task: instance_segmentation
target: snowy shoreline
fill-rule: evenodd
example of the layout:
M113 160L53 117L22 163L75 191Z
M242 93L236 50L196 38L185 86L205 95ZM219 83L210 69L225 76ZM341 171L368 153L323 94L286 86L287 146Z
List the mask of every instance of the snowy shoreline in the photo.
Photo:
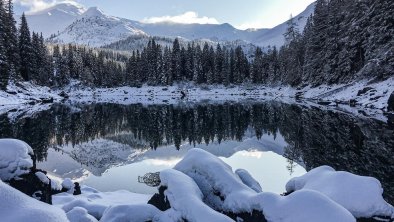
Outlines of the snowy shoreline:
M9 84L7 92L0 91L0 114L12 111L25 114L33 113L48 109L54 103L78 104L109 103L126 105L135 104L153 105L180 104L189 104L205 102L216 103L226 102L265 101L278 101L290 104L297 104L308 107L313 107L342 112L361 117L374 118L383 121L387 121L388 101L394 90L394 77L381 82L373 83L362 81L346 85L321 86L313 88L309 86L297 89L287 86L268 87L259 85L226 86L220 85L196 85L189 83L180 84L173 86L146 86L139 88L128 87L108 88L92 88L83 86L78 82L73 82L65 88L54 90L47 87L42 87L26 82Z
M32 167L30 172L25 170L33 164L27 155L32 155L32 148L27 144L18 140L0 139L0 206L0 216L7 221L29 221L36 222L49 221L94 222L101 221L105 222L126 221L160 221L164 222L179 221L238 221L327 222L337 221L346 222L355 222L367 217L367 221L392 221L394 217L394 207L385 201L382 196L383 190L379 181L375 178L356 175L345 171L337 171L328 166L318 167L299 177L295 177L287 182L286 187L287 192L283 195L262 191L260 184L244 169L233 169L227 164L209 152L195 148L188 151L182 160L171 169L163 170L149 179L158 185L158 192L153 196L134 193L128 191L100 192L84 185L80 190L70 179L65 179L61 184L49 179L45 174ZM51 187L52 191L57 190L51 199L52 206L36 200L38 194L44 195L45 190L37 191L31 197L11 187L17 180L26 180L26 174L33 174L39 184Z

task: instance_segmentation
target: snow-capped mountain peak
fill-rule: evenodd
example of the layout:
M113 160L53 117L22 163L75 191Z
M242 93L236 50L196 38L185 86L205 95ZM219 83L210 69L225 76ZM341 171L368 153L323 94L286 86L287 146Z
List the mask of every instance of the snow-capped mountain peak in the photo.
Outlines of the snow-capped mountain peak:
M107 17L102 10L97 7L90 7L89 9L84 12L84 13L80 16L85 18L90 17Z
M70 43L97 47L112 43L126 38L130 36L141 35L146 35L146 33L135 27L135 22L128 20L107 15L102 11L96 7L91 7L81 15L70 25L63 31L49 39L51 42L58 43Z

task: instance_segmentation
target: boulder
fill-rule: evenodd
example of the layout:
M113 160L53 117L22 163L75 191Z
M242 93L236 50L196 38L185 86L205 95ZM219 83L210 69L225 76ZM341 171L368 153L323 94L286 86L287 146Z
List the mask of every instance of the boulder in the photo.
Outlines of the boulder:
M390 96L388 101L388 105L387 108L389 112L394 112L394 91L393 91Z

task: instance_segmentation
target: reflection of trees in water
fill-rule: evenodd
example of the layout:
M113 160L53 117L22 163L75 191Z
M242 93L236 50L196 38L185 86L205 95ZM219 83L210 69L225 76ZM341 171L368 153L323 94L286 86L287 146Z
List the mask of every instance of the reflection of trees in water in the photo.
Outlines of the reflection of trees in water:
M281 132L288 144L285 150L285 156L290 159L289 164L289 170L293 170L294 162L302 161L307 169L323 165L330 165L339 170L345 170L364 175L368 175L376 177L382 181L389 201L393 199L394 186L390 177L394 169L392 158L394 151L393 129L381 122L368 119L361 119L342 114L316 109L309 109L294 105L290 105L272 102L257 104L236 104L232 103L216 104L203 104L191 106L156 105L151 106L103 104L83 106L77 111L67 106L59 105L54 106L49 110L41 112L32 117L18 119L14 124L9 122L7 115L0 116L0 137L12 137L24 140L34 148L39 160L45 159L49 145L79 144L96 138L105 137L112 140L130 145L135 148L144 148L148 146L156 148L162 145L175 144L178 148L183 141L187 141L192 144L209 143L215 140L220 142L226 140L241 140L248 128L252 128L259 139L264 134L273 134L275 137L277 132Z

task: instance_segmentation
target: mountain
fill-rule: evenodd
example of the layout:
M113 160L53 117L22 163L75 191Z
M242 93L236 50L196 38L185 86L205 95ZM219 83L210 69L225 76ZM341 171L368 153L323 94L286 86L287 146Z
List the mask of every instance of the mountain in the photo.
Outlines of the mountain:
M279 47L284 44L284 39L283 35L286 31L287 27L287 21L271 29L245 30L250 33L246 35L245 40L253 43L259 46L265 47L270 45ZM313 14L315 6L315 3L311 3L302 13L294 17L294 20L297 24L300 31L302 32L306 24L307 18Z
M144 32L134 27L134 22L129 20L106 15L100 10L96 7L92 7L85 12L81 15L70 25L63 31L56 35L51 37L49 41L56 43L71 43L87 45L96 47L101 46L124 39L130 36L143 35L147 35Z
M207 40L215 42L228 42L240 40L259 46L264 47L271 45L279 47L284 44L283 36L287 27L287 23L285 22L271 29L257 29L239 30L227 23L221 24L184 24L164 22L162 23L145 23L116 17L107 15L97 8L91 8L87 10L80 6L69 4L59 4L49 9L27 16L33 30L44 33L44 36L48 37L50 32L55 35L50 38L50 42L61 43L73 43L94 46L103 46L133 36L157 36L171 38L180 37L187 40ZM294 17L294 21L298 24L299 30L302 31L306 23L307 18L314 12L315 2L306 8L302 13Z
M44 37L48 37L53 34L63 31L66 27L73 23L79 16L83 14L87 10L83 6L76 3L68 2L70 3L61 3L47 9L38 12L27 14L26 15L27 20L29 24L30 29L42 33Z

